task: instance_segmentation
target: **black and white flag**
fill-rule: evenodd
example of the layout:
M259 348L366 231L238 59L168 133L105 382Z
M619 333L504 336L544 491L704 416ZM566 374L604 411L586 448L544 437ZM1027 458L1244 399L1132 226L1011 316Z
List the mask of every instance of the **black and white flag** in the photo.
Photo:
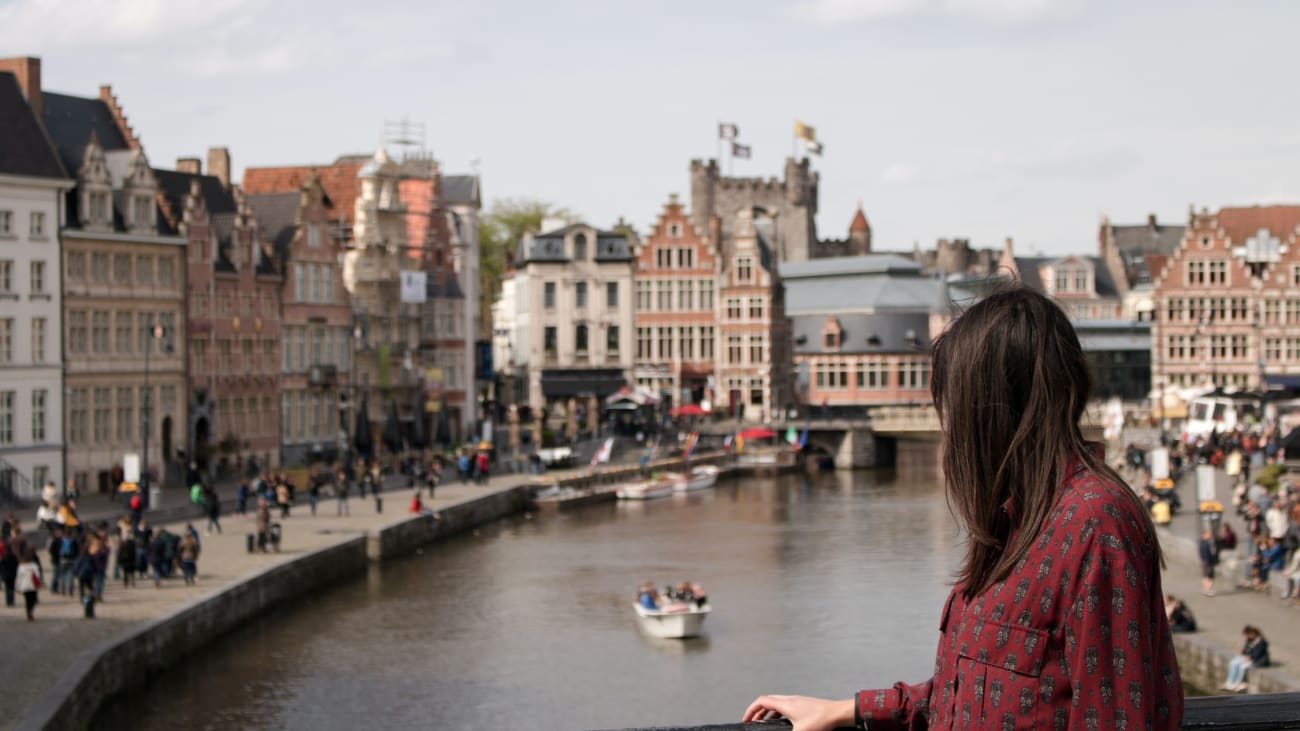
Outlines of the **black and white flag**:
M749 145L744 145L733 141L732 146L732 154L734 158L741 159L751 159L752 147Z

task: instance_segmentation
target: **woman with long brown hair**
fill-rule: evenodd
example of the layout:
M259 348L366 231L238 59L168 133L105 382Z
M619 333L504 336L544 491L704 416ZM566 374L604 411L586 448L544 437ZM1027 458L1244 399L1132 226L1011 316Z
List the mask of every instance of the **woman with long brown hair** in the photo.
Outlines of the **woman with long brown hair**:
M816 731L856 725L870 729L1029 728L1084 729L1128 728L1177 729L1182 719L1183 692L1163 604L1160 573L1162 558L1152 522L1138 497L1105 462L1098 449L1084 439L1080 424L1090 393L1089 367L1071 323L1053 301L1021 285L999 290L968 309L933 343L931 391L943 431L942 464L947 497L967 536L965 556L942 614L934 677L919 684L861 691L845 701L769 694L758 698L745 710L744 721L787 716L797 731Z

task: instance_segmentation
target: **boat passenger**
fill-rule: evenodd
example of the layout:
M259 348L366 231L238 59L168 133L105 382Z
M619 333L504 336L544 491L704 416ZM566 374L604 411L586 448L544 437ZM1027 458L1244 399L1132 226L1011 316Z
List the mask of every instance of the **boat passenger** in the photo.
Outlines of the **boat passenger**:
M702 608L707 602L707 595L701 584L697 583L692 583L690 587L695 605L698 608Z
M654 587L652 582L646 582L640 587L638 599L638 603L645 609L654 610L658 609L658 594Z

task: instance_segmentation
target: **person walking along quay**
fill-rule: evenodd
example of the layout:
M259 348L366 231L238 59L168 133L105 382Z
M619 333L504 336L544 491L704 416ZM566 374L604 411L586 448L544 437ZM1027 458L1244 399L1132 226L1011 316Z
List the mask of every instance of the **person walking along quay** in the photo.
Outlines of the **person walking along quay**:
M821 731L853 725L879 729L943 729L1032 727L1179 729L1183 713L1183 691L1164 605L1160 574L1163 560L1154 525L1138 497L1083 438L1080 423L1090 392L1089 366L1072 325L1056 303L1022 285L996 291L961 314L933 344L931 389L942 432L942 465L947 496L970 537L957 579L943 610L934 676L924 682L863 691L844 701L785 695L761 695L742 713L745 722L784 716L800 731Z

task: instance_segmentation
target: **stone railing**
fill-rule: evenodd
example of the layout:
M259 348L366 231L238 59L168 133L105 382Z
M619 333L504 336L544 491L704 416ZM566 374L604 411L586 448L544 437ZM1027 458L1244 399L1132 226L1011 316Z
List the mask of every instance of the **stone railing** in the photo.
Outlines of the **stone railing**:
M1187 699L1182 730L1187 731L1269 731L1287 729L1300 729L1300 692L1255 695L1194 697ZM791 727L788 722L782 720L762 723L737 723L689 726L671 726L637 729L627 729L623 731L782 731Z

